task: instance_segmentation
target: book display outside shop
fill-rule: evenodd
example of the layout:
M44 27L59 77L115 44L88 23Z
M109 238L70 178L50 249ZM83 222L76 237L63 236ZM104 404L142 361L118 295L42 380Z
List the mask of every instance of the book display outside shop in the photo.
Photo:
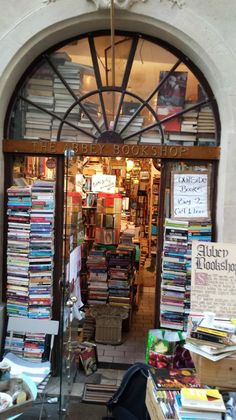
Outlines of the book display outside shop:
M102 62L107 41L106 36L100 36L96 42L81 39L44 56L43 60L24 82L10 114L10 132L12 140L23 139L11 167L13 183L7 189L6 282L6 307L7 317L49 321L60 317L60 393L63 394L65 381L72 387L77 371L88 380L98 375L100 367L126 370L137 362L145 363L148 373L143 396L151 419L204 419L220 420L226 411L230 392L235 390L236 384L231 371L235 369L236 352L234 296L235 270L234 245L212 242L215 237L215 200L214 179L216 168L218 136L217 119L210 88L206 90L185 62L176 62L176 57L166 49L166 62L152 63L154 71L149 70L151 40L146 40L141 46L139 39L118 38L122 45L128 40L131 46L123 76L117 68L117 79L124 80L117 89L109 88L107 67L98 65L98 56ZM14 364L14 355L46 367L49 374L51 364L49 358L52 343L47 334L30 334L23 332L14 336L7 332L4 342L4 356ZM120 384L114 383L86 383L81 397L84 402L106 403ZM129 73L132 80L140 65L134 54L138 46L143 55L142 63L150 77L148 86L140 84L138 94L133 95L128 86ZM1 399L4 411L9 401ZM14 115L20 116L18 124L14 124ZM156 44L158 52L162 55L164 49ZM75 47L84 52L80 57ZM35 398L27 394L28 401Z

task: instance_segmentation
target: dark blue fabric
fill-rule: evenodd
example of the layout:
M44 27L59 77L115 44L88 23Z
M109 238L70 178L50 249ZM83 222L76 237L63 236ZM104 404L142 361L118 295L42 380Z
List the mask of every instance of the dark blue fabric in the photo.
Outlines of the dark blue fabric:
M116 420L144 420L148 419L148 415L145 403L146 388L148 373L148 365L141 363L136 363L128 369L123 378L120 386L111 399L107 403L108 408Z

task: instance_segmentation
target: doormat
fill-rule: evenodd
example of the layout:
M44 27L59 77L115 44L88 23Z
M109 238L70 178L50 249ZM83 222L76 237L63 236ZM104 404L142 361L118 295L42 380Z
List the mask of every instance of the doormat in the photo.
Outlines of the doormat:
M101 404L105 405L109 399L113 396L118 387L115 385L111 385L101 384L97 385L93 384L85 384L84 389L82 400L82 402L88 403L92 403Z

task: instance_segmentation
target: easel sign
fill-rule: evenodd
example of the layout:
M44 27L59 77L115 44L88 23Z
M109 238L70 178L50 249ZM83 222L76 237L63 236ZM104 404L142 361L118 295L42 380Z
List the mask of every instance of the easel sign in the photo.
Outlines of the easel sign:
M171 172L171 217L178 219L188 219L208 220L210 217L210 210L209 171L188 171L184 172L176 171Z
M192 246L191 297L191 313L201 314L206 311L214 312L217 317L226 318L236 318L236 244L231 244L200 241L193 241Z

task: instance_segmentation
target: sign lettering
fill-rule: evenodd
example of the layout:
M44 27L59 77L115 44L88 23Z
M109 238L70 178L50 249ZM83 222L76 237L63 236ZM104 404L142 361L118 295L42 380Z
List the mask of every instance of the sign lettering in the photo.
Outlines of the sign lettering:
M205 311L210 311L216 314L216 316L230 318L236 318L236 307L235 303L236 295L236 244L228 244L222 243L193 241L192 246L191 303L191 312L202 313Z
M172 209L171 213L173 218L181 218L192 219L190 218L198 219L209 218L208 188L208 173L205 171L200 171L196 172L187 172L183 173L173 172L172 175Z
M106 156L137 157L172 159L179 159L183 158L188 159L195 158L207 160L214 159L219 159L219 148L215 147L192 147L174 146L160 145L124 144L102 143L87 143L67 142L41 141L42 140L35 141L3 140L3 152L10 153L21 153L57 155L63 155L66 149L74 149L75 155Z

